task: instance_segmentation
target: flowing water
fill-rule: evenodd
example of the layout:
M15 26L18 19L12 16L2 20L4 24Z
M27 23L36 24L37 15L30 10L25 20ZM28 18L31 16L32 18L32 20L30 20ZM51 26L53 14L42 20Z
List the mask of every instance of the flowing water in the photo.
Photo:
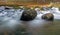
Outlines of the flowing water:
M50 21L42 20L41 17L42 14L38 14L34 20L30 21L23 21L19 20L21 16L21 15L24 10L20 10L22 11L13 9L11 10L5 10L0 13L0 35L60 35L60 17L59 19L60 15L54 14L55 16L54 17L54 21ZM19 30L20 30L20 31L19 32Z

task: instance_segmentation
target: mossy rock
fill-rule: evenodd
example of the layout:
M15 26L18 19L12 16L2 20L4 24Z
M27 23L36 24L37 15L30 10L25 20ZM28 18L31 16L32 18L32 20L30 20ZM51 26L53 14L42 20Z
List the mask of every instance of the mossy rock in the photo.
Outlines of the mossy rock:
M24 12L23 12L21 17L20 20L27 21L33 20L37 15L37 12L36 11L31 9L26 9L28 10L24 10Z
M47 20L53 20L54 19L54 15L52 13L49 13L42 15L42 19Z

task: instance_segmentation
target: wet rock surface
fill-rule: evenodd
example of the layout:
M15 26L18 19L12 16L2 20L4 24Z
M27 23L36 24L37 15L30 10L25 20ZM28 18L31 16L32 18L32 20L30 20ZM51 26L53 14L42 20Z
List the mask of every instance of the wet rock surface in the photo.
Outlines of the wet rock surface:
M27 21L32 20L37 16L37 12L33 10L29 9L28 10L24 10L24 12L23 12L20 20Z
M47 20L54 20L54 15L52 13L48 13L41 16L43 17L40 18Z
M31 21L20 21L20 16L22 16L22 14L23 14L24 10L20 9L18 10L18 9L16 10L16 9L12 9L10 10L10 9L9 10L4 10L3 8L2 10L4 10L4 11L2 11L0 12L0 35L60 35L59 31L60 32L60 20L54 20L54 21L46 21L41 19L41 17L43 14L40 14L37 16L38 17ZM59 17L60 17L60 15L58 15L56 14L54 15L57 18L58 17L60 19ZM30 10L29 10L29 13L30 13ZM29 17L31 17L30 15ZM0 9L1 10L1 9ZM32 12L32 11L31 12ZM45 11L44 11L45 12ZM47 11L46 12L47 12ZM25 12L26 13L26 12ZM38 13L39 13L39 12ZM47 13L46 13L47 14ZM53 14L54 14L54 13ZM29 14L28 14L29 15ZM45 15L45 14L44 15Z

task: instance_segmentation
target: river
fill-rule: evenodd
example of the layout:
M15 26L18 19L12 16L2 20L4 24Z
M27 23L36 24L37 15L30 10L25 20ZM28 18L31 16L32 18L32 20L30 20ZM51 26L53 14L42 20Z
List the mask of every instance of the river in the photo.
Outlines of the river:
M60 15L57 16L57 15L55 16L54 21L46 21L46 20L43 20L41 19L41 14L37 15L37 17L33 20L32 21L21 21L21 20L17 20L20 19L21 12L18 11L18 12L14 12L14 13L12 12L13 15L9 14L7 15L6 13L7 13L7 11L5 12L5 11L3 11L4 14L2 14L0 13L0 35L60 35L60 18L59 17L60 17ZM10 13L10 12L9 12ZM15 14L14 14L15 13ZM8 17L7 17L8 16Z

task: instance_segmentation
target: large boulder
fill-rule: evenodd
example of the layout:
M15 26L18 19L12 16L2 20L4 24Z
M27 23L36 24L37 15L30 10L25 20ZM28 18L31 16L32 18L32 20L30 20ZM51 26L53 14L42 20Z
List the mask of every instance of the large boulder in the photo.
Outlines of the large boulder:
M31 9L26 9L28 10L24 10L24 12L23 12L20 20L27 21L33 20L37 15L36 11Z
M47 13L43 15L42 14L42 19L49 20L53 20L54 19L54 15L51 13Z

